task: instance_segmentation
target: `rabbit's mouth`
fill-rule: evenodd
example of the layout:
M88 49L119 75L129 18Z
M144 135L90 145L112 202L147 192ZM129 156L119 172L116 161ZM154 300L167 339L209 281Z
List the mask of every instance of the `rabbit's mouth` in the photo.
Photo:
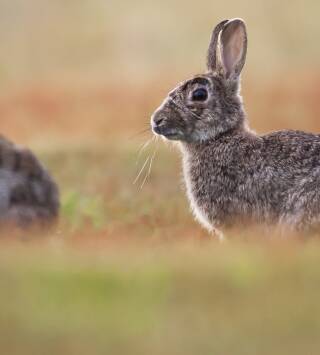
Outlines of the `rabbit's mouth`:
M156 135L159 135L170 140L180 140L182 137L182 133L178 130L174 128L171 128L163 126L155 126L151 128Z

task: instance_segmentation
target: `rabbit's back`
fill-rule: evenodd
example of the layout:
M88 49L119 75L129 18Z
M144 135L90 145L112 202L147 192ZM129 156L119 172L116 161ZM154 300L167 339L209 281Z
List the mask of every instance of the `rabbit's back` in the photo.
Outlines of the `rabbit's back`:
M35 156L30 150L18 147L3 137L0 137L0 222L7 222L23 226L29 225L32 223L45 223L53 221L58 216L59 204L59 194L57 186L47 171Z
M320 164L320 135L301 131L289 130L280 131L274 132L261 136L264 146L263 146L265 154L263 157L268 162L270 159L274 164L278 163L287 164L286 168L290 170L293 169L310 169L317 168Z

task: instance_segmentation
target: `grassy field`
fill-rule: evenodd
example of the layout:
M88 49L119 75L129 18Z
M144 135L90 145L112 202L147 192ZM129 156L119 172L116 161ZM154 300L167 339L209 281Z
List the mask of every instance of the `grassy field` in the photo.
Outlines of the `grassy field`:
M279 240L273 235L266 235L257 230L249 232L238 230L228 233L226 242L220 244L207 234L192 218L184 193L179 154L172 145L153 141L141 152L141 147L153 136L147 130L151 113L175 84L202 70L210 30L216 22L227 17L242 17L248 22L249 36L248 60L243 77L243 92L251 126L259 132L288 128L320 132L320 72L319 68L320 50L316 40L320 34L319 1L292 1L289 6L276 0L221 3L205 0L195 3L179 0L158 2L81 0L77 1L22 0L0 1L0 115L1 133L18 143L26 145L35 151L59 183L61 194L61 215L58 225L50 231L28 231L14 236L10 231L0 233L0 354L41 354L238 355L270 355L320 354L320 268L320 238L304 240L289 237ZM150 172L148 164L134 185L135 179L147 158L154 157Z
M227 236L228 240L221 244L208 236L191 218L181 187L177 159L169 147L159 150L151 176L142 189L132 184L136 171L136 144L127 147L105 146L85 147L42 153L42 157L55 172L62 189L63 203L60 224L52 231L45 233L29 233L16 237L4 235L1 242L0 261L0 349L3 354L185 354L253 354L318 354L320 325L319 317L320 277L319 263L320 245L317 238L303 242L295 240L269 240L258 234L248 234L238 231Z
M9 247L2 247L0 263L1 307L0 311L1 353L6 354L208 354L289 354L318 354L320 343L319 299L320 293L319 244L297 245L286 243L271 245L237 243L222 245L211 242L190 241L152 244L128 243L123 247L118 244L102 248L70 248L60 244L55 239L45 245L17 245Z

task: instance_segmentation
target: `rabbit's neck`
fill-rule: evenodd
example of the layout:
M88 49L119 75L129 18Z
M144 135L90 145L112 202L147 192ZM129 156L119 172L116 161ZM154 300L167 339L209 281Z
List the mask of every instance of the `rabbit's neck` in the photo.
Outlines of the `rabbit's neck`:
M190 160L194 159L198 160L200 156L204 155L204 157L209 150L213 152L221 149L224 151L228 151L228 155L230 152L229 150L235 148L237 141L245 139L249 139L251 140L257 137L254 131L250 130L245 120L242 125L236 128L229 131L224 132L213 138L206 140L202 142L181 142L180 146L184 159Z

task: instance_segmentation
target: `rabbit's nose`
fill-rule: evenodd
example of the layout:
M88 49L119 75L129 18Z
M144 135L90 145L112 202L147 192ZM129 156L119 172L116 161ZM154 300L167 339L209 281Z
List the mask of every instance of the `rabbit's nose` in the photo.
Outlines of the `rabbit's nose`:
M165 121L165 117L160 113L159 112L155 112L151 119L151 123L152 131L156 134L162 134L163 126L163 122Z
M151 124L153 127L157 127L161 125L161 122L162 124L165 118L161 112L156 111L152 116L151 120Z
M154 118L154 120L153 120L155 125L158 126L164 121L164 117L160 117L162 116Z

